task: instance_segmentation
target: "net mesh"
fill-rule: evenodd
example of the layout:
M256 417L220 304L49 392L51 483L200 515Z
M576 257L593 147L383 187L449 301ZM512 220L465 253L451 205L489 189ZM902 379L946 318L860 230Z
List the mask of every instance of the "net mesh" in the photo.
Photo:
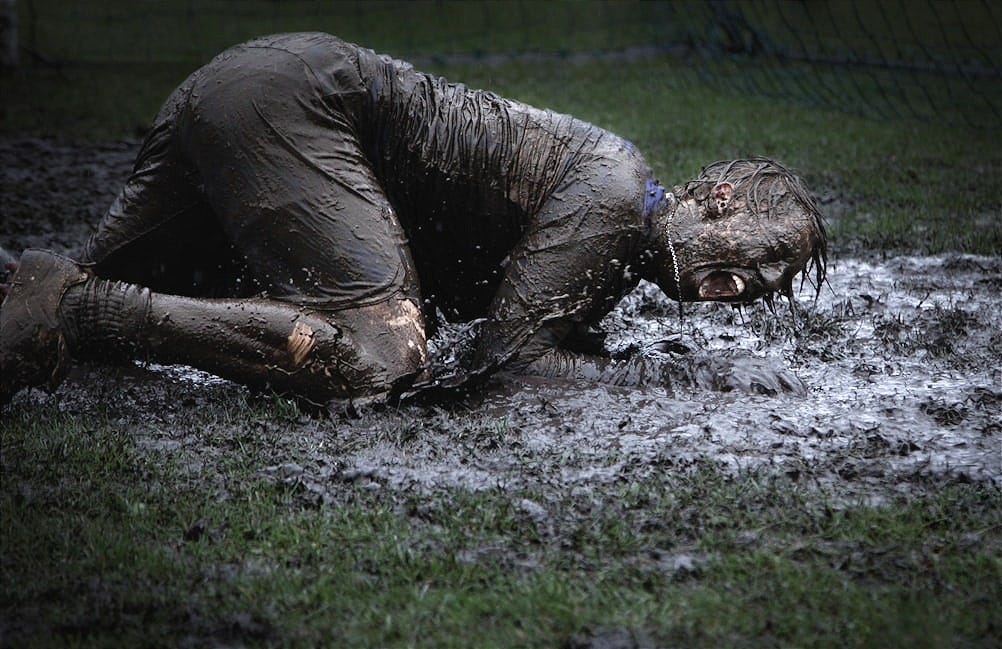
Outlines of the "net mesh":
M918 0L788 2L784 0L693 2L643 2L625 1L547 2L516 0L499 2L425 1L206 0L18 0L19 39L26 58L54 63L202 63L229 45L266 33L303 30L325 31L400 57L482 62L545 58L673 57L686 72L673 78L672 84L701 83L734 92L788 100L875 118L932 120L982 129L997 129L1002 121L1002 6L992 0L953 2Z

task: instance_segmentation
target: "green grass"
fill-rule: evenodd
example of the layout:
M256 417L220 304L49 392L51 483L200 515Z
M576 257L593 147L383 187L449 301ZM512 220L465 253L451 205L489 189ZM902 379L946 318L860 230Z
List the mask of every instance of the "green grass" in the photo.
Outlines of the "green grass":
M129 65L120 64L49 67L24 67L4 71L0 76L0 87L5 96L19 98L0 105L0 131L7 135L27 135L95 141L140 137L145 133L168 93L194 70L187 64Z
M579 52L639 45L693 43L706 48L751 44L753 34L767 51L790 56L843 57L882 62L953 61L989 68L999 58L998 13L985 3L870 5L862 3L762 3L720 8L695 0L648 2L633 0L395 0L341 0L335 4L310 0L197 0L145 0L140 7L129 0L34 0L19 4L20 34L28 46L54 59L95 62L150 61L186 61L197 64L230 44L261 34L283 31L327 31L376 48L389 48L401 53L492 53L514 51Z
M584 512L573 497L549 505L551 525L541 525L517 505L539 495L496 490L425 495L374 491L346 482L337 502L314 506L298 487L269 479L260 469L269 435L249 436L236 443L211 436L233 413L195 415L207 446L225 448L216 466L195 470L168 450L139 450L135 423L63 415L47 407L38 412L15 411L4 420L0 508L0 621L30 620L31 627L6 626L12 646L139 646L156 637L161 646L218 642L310 647L332 642L347 647L556 647L581 630L608 627L638 629L667 646L939 647L992 645L1002 607L1002 494L987 485L954 485L922 498L902 497L878 506L830 503L822 492L771 474L726 475L708 464L614 487ZM261 421L264 431L288 424L288 409L258 405L238 416Z

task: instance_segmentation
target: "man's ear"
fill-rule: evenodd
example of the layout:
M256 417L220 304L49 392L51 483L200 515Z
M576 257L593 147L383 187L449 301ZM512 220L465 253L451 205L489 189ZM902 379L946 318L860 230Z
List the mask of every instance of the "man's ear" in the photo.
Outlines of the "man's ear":
M734 192L734 187L730 182L724 181L715 185L710 192L710 201L708 207L709 211L719 216L723 216Z

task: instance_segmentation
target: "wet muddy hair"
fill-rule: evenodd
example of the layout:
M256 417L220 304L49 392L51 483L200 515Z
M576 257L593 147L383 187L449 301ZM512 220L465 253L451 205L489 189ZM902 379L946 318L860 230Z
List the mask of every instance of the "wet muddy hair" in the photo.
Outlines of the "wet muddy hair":
M729 182L733 187L734 196L744 196L751 213L768 218L778 218L794 204L806 212L810 220L814 236L814 245L811 251L811 260L803 272L804 278L810 279L812 269L814 273L812 282L819 293L827 273L827 235L824 219L814 200L798 175L775 160L763 157L714 162L704 167L698 177L686 183L682 194L701 203L707 201L714 187L723 182Z

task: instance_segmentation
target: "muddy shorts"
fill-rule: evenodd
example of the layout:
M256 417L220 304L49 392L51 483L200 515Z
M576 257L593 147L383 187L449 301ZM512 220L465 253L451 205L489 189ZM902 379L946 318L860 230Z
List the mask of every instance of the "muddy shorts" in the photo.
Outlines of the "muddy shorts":
M131 177L86 247L83 261L103 272L165 292L193 295L241 295L263 290L271 296L325 311L375 303L397 294L418 300L418 284L403 230L354 134L352 115L367 92L359 76L354 51L347 47L317 47L307 39L273 36L229 49L192 75L169 97L142 147Z

